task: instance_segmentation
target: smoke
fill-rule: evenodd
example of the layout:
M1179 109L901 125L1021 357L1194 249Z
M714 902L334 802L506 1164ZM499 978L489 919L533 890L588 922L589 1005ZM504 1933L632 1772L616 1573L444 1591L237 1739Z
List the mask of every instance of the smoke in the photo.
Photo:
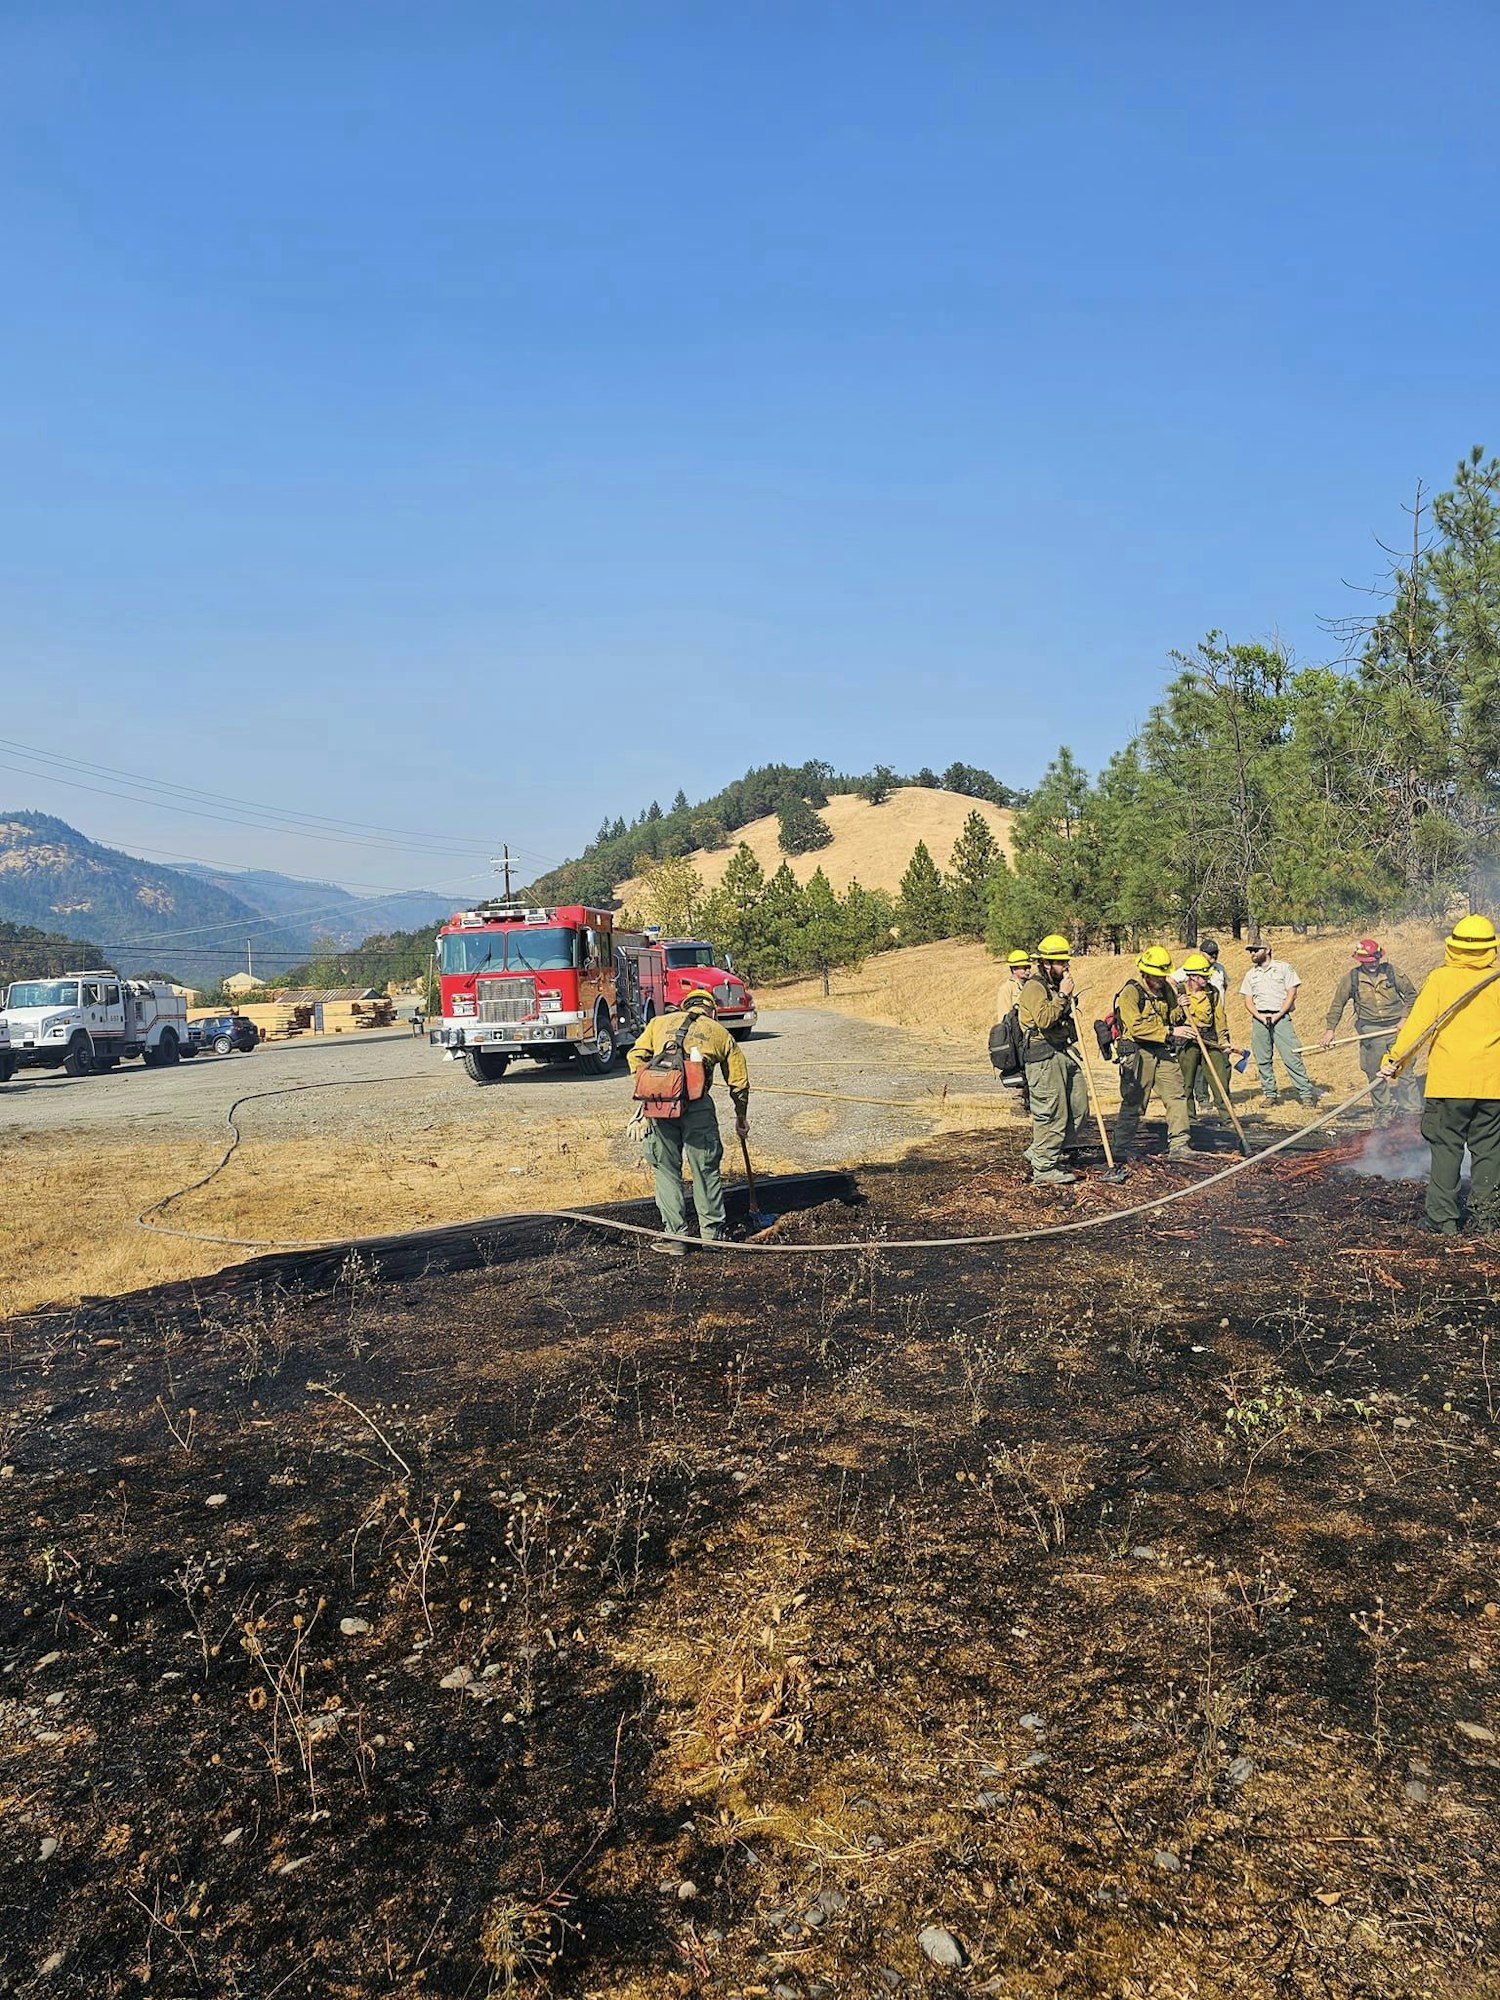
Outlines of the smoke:
M1430 1166L1430 1150L1414 1125L1376 1127L1366 1138L1358 1155L1345 1164L1344 1172L1396 1181L1421 1181L1427 1178Z

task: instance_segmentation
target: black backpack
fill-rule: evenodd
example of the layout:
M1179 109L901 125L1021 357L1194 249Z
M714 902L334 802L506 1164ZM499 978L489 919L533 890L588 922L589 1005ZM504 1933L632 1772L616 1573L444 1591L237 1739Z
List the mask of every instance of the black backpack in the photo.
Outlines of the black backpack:
M992 1027L989 1034L988 1049L991 1063L1003 1079L1020 1077L1024 1070L1024 1033L1020 1025L1016 1008L1012 1006L999 1022Z

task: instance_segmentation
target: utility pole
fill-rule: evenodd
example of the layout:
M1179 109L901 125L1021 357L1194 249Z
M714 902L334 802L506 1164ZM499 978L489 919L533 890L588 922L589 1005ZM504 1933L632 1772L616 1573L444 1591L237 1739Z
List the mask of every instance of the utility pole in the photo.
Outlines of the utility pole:
M247 975L253 979L252 946L252 941L247 936L246 945L247 962L246 967Z
M509 903L512 893L511 877L513 864L509 858L508 843L502 845L502 858L492 860L492 867L498 872L503 872L505 901Z

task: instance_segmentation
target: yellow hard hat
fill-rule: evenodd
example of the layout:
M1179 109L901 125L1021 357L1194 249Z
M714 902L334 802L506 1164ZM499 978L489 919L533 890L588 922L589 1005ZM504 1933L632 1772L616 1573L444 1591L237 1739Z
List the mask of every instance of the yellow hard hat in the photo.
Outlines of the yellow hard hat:
M1026 950L1017 948L1009 951L1007 963L1012 967L1032 964L1032 954Z
M1067 938L1061 934L1053 933L1043 938L1037 947L1033 956L1036 960L1047 961L1068 961L1071 957L1071 947Z
M715 1005L714 996L706 987L694 986L684 993L680 1004L684 1009L696 1003L700 1003L712 1009Z
M1184 973L1202 976L1209 976L1213 970L1211 962L1205 954L1200 951L1194 951L1184 957L1181 969Z
M1137 968L1143 974L1160 977L1169 977L1172 970L1172 957L1163 947L1149 947L1141 953L1137 960Z
M1458 920L1446 942L1448 947L1458 953L1480 955L1493 951L1499 941L1493 922L1487 917L1471 915Z

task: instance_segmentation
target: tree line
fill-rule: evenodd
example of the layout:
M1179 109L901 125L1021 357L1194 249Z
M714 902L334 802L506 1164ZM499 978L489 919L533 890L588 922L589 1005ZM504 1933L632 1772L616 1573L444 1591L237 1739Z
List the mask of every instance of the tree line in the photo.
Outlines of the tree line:
M855 878L840 897L821 866L801 885L785 859L769 876L747 842L738 844L717 887L707 890L690 857L671 857L645 864L625 920L658 926L669 935L707 937L732 954L737 968L754 982L821 973L861 963L871 955L901 945L929 943L945 937L983 938L987 933L991 894L1005 867L1003 852L983 814L976 809L966 819L945 873L938 868L925 842L918 842L896 894L865 887Z
M1431 500L1419 487L1410 514L1411 533L1364 615L1330 622L1339 656L1329 663L1300 668L1277 642L1236 642L1212 631L1190 652L1171 655L1176 672L1139 732L1092 778L1062 747L1013 824L1013 864L995 871L987 933L996 948L1060 929L1078 945L1120 945L1158 934L1191 940L1210 925L1238 936L1265 925L1360 921L1412 913L1440 920L1460 904L1489 904L1500 886L1500 461L1477 447L1459 464L1452 487Z
M853 793L873 805L883 804L900 785L921 785L1010 807L1024 796L985 770L955 761L941 775L926 767L906 777L884 763L865 773L839 773L829 762L811 760L800 765L774 764L753 768L708 800L692 806L681 788L667 810L654 800L627 823L623 815L605 821L582 855L539 877L519 893L528 902L543 904L572 901L610 905L617 883L639 875L647 864L680 858L694 851L719 852L730 846L732 835L755 820L776 815L781 852L792 856L818 850L834 837L819 812L832 795Z

